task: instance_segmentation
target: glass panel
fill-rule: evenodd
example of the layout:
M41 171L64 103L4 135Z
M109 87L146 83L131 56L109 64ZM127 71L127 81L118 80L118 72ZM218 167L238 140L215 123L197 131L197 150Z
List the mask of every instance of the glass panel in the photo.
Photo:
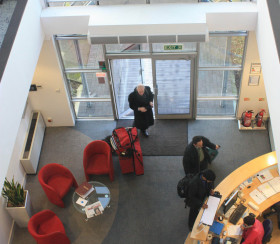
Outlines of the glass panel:
M156 60L156 81L158 89L157 101L158 109L158 114L190 114L190 87L191 65L191 60Z
M115 59L110 61L111 63L112 79L114 84L114 88L116 100L117 107L120 119L126 116L133 116L133 111L129 108L128 99L129 94L133 91L138 84L141 83L145 85L150 86L153 91L153 87L152 68L151 59Z
M113 118L113 114L111 102L73 102L74 108L77 118L81 118L98 117L104 117Z
M199 66L202 67L229 66L236 66L240 67L242 63L243 53L244 50L245 36L230 36L226 37L210 37L209 43L200 43L200 49Z
M197 103L197 115L200 116L235 116L236 106L236 100L198 100Z
M136 53L149 52L149 44L145 43L143 44L106 44L106 53Z
M80 67L77 56L77 53L75 47L74 40L58 40L58 43L60 48L62 60L65 68L71 68Z
M78 41L81 58L82 67L85 68L92 68L99 69L99 61L103 61L105 60L104 56L103 49L102 45L90 45L86 39L84 39Z
M196 51L196 43L193 43L190 42L186 43L156 43L152 44L153 48L153 52L166 52L164 53L173 52L185 52ZM182 49L174 50L164 50L164 46L166 45L174 45L178 46L182 45Z
M239 94L241 71L199 71L198 76L198 96L201 97L212 96L216 97L219 96L238 96Z
M79 40L58 40L59 45L61 53L62 60L66 69L72 68L77 68L79 69L84 68L88 68L99 69L99 61L103 61L105 60L103 52L103 48L102 45L90 45L86 39L83 39Z
M107 75L104 79L96 77L96 73L68 73L66 74L67 80L68 80L72 98L110 98L109 83L108 85Z

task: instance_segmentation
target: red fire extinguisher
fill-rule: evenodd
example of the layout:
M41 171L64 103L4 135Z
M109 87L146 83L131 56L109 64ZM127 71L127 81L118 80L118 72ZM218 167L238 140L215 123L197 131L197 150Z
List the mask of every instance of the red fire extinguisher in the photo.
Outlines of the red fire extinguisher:
M260 109L262 110L255 116L257 127L261 127L262 125L263 120L263 116L265 112L265 110L264 109Z
M253 110L250 110L243 112L242 117L242 125L246 127L249 127L251 125L251 121L253 112Z

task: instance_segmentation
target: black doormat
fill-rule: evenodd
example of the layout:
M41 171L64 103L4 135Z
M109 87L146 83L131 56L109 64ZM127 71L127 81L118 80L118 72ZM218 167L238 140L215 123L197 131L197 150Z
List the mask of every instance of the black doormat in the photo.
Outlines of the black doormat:
M187 145L188 135L187 136L188 129L187 124L187 120L155 120L155 124L148 129L149 134L148 138L144 137L138 129L142 152L144 156L183 156L184 150ZM118 120L117 124L117 128L120 127L132 127L133 123L133 120Z

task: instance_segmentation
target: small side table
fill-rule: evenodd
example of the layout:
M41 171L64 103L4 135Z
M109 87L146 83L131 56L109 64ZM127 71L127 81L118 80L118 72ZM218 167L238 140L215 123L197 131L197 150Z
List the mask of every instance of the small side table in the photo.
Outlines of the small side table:
M108 207L109 208L110 207L109 202L110 204L110 192L108 188L108 187L101 183L96 181L91 181L87 183L91 184L94 188L95 190L91 193L89 195L86 199L88 201L86 205L86 206L89 205L93 204L95 202L100 201L104 209ZM81 213L85 214L85 206L82 206L76 203L76 202L80 196L75 192L73 194L72 201L75 208Z

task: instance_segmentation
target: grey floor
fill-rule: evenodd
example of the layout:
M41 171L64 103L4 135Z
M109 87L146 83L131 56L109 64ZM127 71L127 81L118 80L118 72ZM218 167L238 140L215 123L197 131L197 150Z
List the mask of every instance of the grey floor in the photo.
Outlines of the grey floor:
M56 213L63 222L67 234L73 243L113 244L118 243L138 244L143 243L153 244L158 243L183 243L189 231L187 227L188 215L188 209L184 208L183 200L178 197L176 191L176 183L184 174L182 166L182 156L146 156L144 158L145 176L121 175L117 156L113 159L115 171L115 181L111 183L107 176L99 176L94 179L108 185L112 195L111 207L105 211L103 215L92 219L87 222L84 221L84 216L76 211L72 204L72 199L73 190L68 193L64 200L66 207L62 209L51 204L47 199L38 182L37 175L28 175L26 188L30 191L31 199L35 213L44 209L50 209ZM188 141L195 135L205 135L213 142L222 145L219 154L210 167L217 173L216 185L226 176L241 165L254 158L270 151L270 145L267 131L239 131L235 120L211 120L213 121L203 120L199 121L189 121L188 126ZM110 134L116 125L116 121L85 121L77 123L76 128L69 127L47 128L40 159L38 170L45 164L54 162L63 164L71 170L79 183L84 182L84 176L82 164L82 156L83 148L92 140L101 139ZM13 243L35 243L26 228L15 227ZM130 203L137 205L132 210Z
M2 43L3 41L7 30L13 13L17 2L16 0L3 0L3 2L0 6L0 49L2 45Z

